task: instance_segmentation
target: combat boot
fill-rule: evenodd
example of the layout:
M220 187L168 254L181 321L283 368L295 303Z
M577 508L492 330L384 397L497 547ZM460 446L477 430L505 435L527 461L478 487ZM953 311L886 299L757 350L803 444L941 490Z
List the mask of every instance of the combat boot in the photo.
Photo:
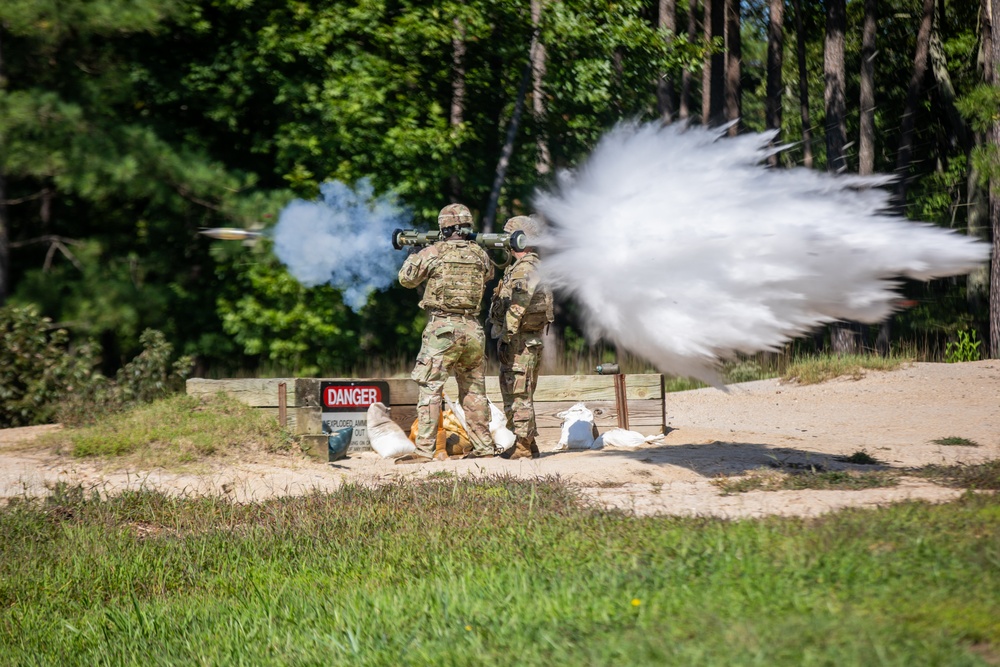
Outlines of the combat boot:
M540 457L540 453L536 444L533 438L529 439L518 438L512 451L509 456L509 460L514 460L526 458L536 459Z

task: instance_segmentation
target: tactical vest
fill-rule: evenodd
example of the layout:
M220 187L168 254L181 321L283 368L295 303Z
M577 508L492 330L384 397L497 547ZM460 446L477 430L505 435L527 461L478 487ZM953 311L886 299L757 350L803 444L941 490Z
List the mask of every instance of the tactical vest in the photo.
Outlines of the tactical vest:
M552 291L544 285L540 284L536 289L521 319L520 331L529 332L541 331L546 325L554 320L554 308ZM507 273L504 277L501 288L504 299L508 304L517 275L524 276L528 274L537 273L539 260L536 254L528 254L521 258Z
M440 253L437 258L436 266L428 280L422 303L424 309L466 314L477 314L480 307L490 260L479 246L467 241L447 241L440 243Z

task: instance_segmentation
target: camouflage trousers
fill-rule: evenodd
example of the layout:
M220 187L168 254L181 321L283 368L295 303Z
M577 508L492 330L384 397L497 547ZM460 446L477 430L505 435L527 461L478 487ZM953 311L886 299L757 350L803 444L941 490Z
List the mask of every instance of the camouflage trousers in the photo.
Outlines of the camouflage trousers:
M525 332L513 336L510 343L501 343L499 347L500 367L499 381L508 427L515 435L519 442L533 442L537 434L536 419L533 404L533 395L537 384L538 372L543 345L541 332Z
M423 332L421 349L411 377L419 386L417 409L418 430L415 444L419 453L433 457L438 427L438 419L442 409L444 384L453 373L458 385L458 399L464 411L471 441L476 452L493 454L493 443L489 428L489 409L485 389L485 336L481 325L475 318L457 315L442 316L433 314Z

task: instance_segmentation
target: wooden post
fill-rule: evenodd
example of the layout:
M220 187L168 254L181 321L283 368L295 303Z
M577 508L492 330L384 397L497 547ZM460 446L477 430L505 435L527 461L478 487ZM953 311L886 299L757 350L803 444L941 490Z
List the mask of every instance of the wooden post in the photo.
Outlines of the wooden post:
M280 427L285 428L287 425L287 384L281 381L278 385L278 419Z
M616 398L618 417L618 427L629 431L629 422L626 383L624 374L616 374L614 377Z
M665 404L666 400L665 383L665 378L663 374L660 374L660 387L661 409L661 431L663 434L667 434L666 415L666 411Z

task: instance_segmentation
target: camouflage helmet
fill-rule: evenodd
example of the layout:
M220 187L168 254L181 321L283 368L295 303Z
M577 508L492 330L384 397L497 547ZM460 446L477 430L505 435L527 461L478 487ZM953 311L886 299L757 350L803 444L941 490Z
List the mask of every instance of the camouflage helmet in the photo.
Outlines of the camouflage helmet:
M439 229L443 229L456 226L465 227L472 227L473 223L473 218L471 212L465 205L454 203L446 206L440 211L438 218L438 223Z
M529 241L529 245L533 245L532 240L536 239L541 235L542 229L539 220L533 216L516 216L507 220L504 226L504 232L509 234L519 230L523 231Z

